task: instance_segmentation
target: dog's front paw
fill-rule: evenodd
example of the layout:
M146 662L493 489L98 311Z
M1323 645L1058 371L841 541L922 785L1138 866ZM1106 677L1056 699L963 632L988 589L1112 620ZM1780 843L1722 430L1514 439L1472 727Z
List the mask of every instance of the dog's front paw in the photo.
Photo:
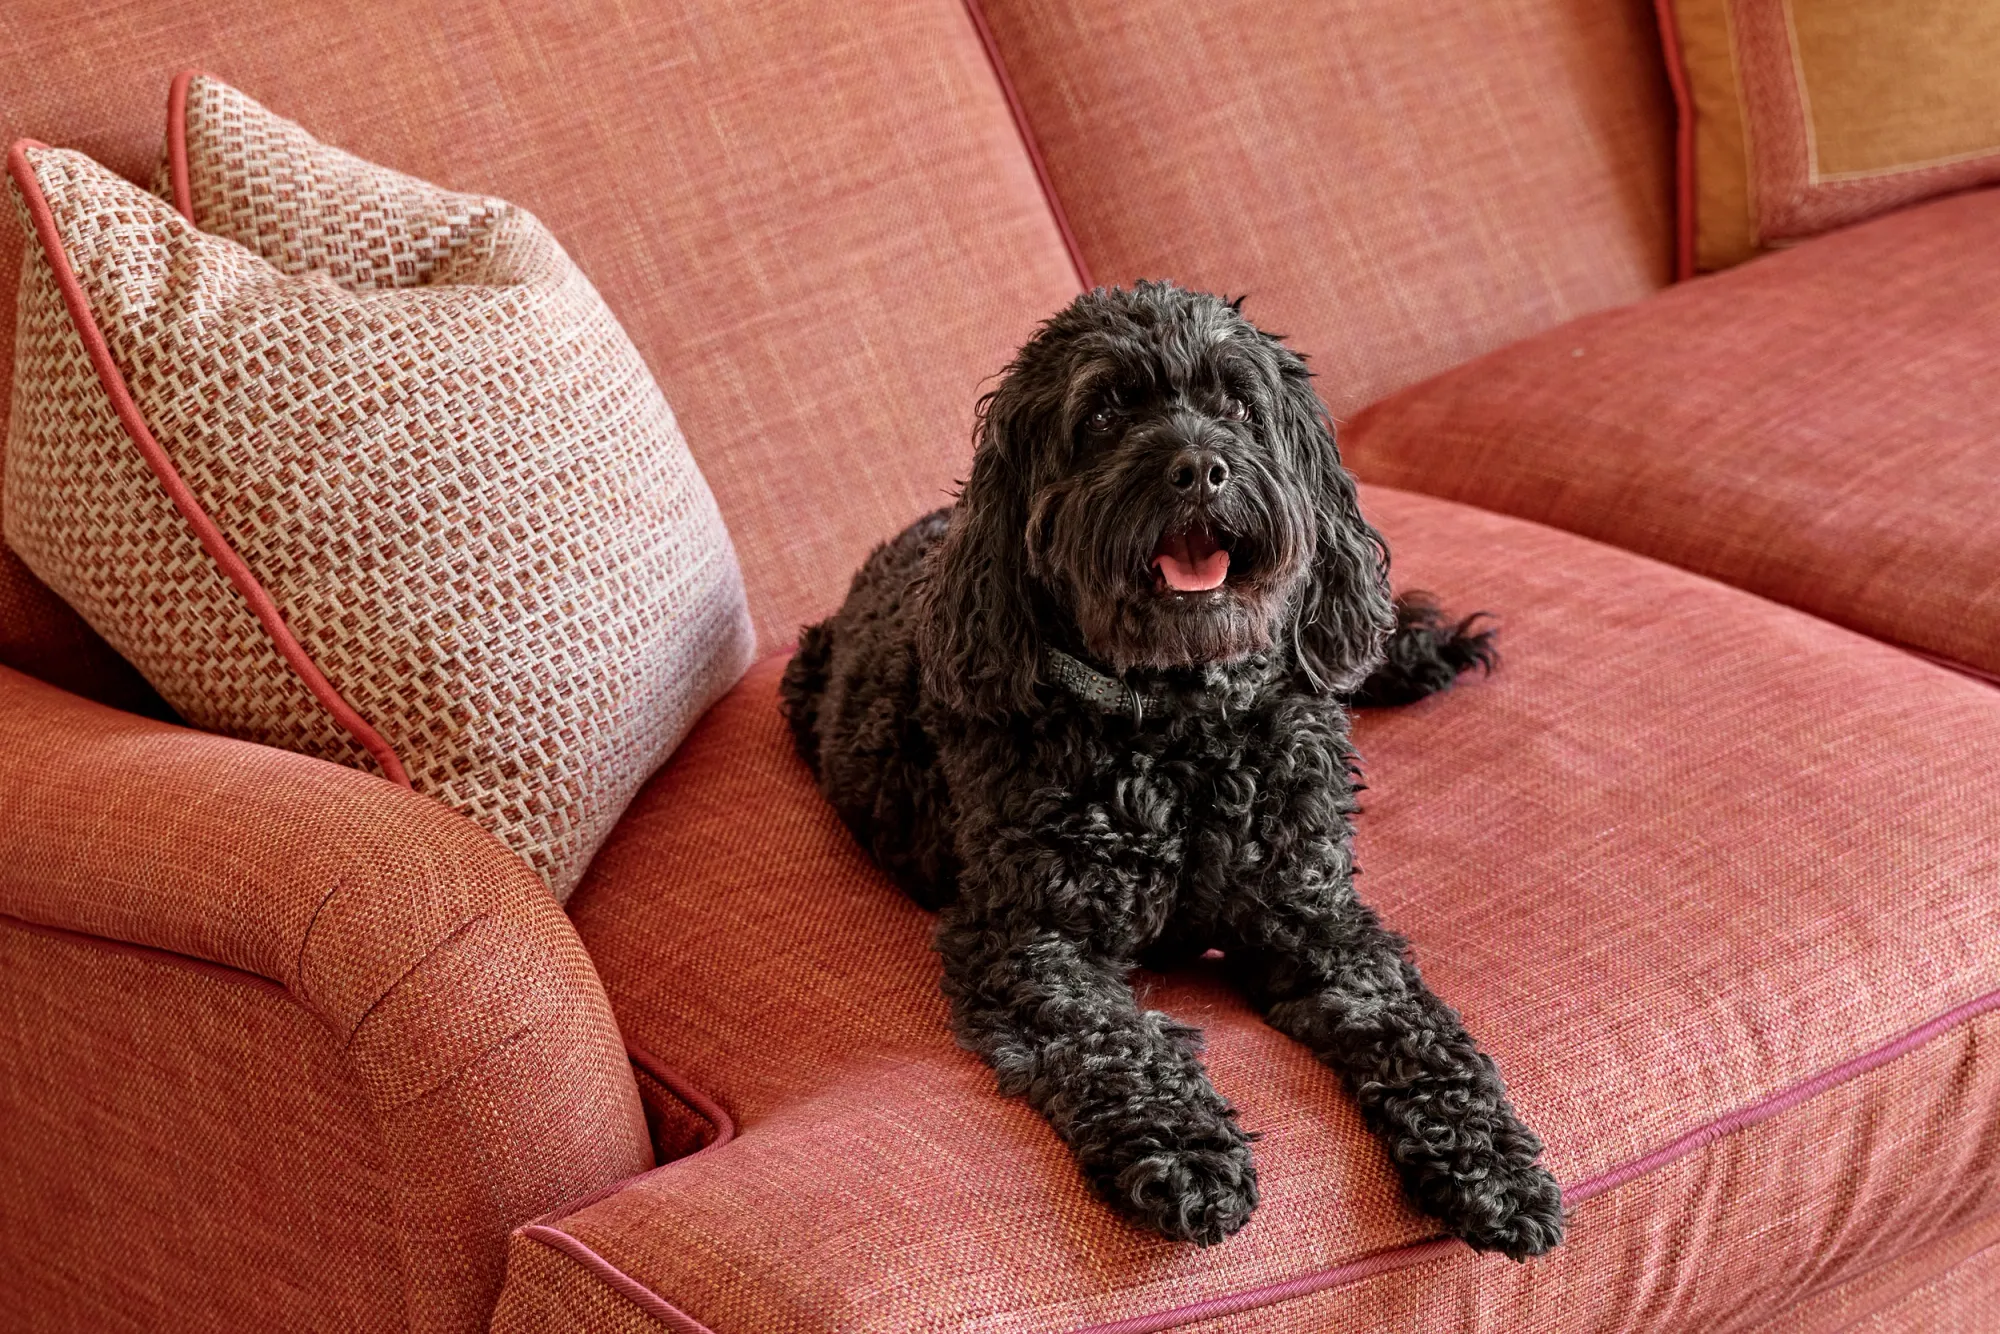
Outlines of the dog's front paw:
M1124 1166L1110 1186L1116 1201L1127 1215L1171 1239L1209 1246L1228 1238L1245 1225L1258 1202L1256 1175L1248 1144L1240 1142L1230 1146L1175 1148L1147 1155Z
M1553 1175L1538 1163L1521 1161L1497 1154L1492 1162L1476 1170L1455 1176L1449 1188L1437 1193L1435 1212L1450 1230L1476 1249L1499 1252L1518 1262L1548 1252L1563 1240L1564 1224L1561 1190Z
M1102 1196L1128 1218L1173 1240L1212 1246L1238 1231L1248 1220L1259 1200L1249 1135L1239 1127L1229 1106L1206 1086L1138 1109L1129 1104L1092 1121L1074 1144L1080 1166Z

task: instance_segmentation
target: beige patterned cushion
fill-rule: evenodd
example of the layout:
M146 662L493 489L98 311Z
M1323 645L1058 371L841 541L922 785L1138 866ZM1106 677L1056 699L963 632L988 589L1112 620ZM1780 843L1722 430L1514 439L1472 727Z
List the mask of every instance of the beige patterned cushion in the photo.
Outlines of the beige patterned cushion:
M197 726L399 776L491 829L565 896L640 784L747 664L753 644L734 549L666 402L602 299L536 218L500 200L446 192L326 146L226 86L200 77L176 86L172 154L189 216L74 152L21 144L9 159L15 193L32 237L19 291L17 360L3 483L5 540Z

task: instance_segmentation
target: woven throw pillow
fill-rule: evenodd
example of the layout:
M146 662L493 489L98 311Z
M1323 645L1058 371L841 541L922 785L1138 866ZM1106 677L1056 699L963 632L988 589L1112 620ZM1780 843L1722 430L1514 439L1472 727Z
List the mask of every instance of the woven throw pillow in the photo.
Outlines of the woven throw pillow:
M379 771L462 810L523 856L564 897L633 795L697 717L747 666L753 643L736 558L712 498L642 360L592 286L535 217L500 200L448 192L332 149L213 79L184 77L175 84L168 149L179 209L73 152L23 142L9 156L15 197L31 237L19 292L16 366L0 517L8 544L151 681L192 725Z
M1942 193L2000 181L2000 4L1979 0L1656 0L1680 114L1681 274L1727 267L1759 252Z

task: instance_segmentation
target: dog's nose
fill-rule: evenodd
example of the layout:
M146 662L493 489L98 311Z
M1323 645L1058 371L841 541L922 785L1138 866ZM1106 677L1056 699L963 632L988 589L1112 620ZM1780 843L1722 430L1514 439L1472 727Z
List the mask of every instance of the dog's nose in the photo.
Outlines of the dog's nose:
M1219 452L1204 448L1188 448L1176 454L1169 466L1169 479L1175 489L1203 500L1212 499L1226 487L1230 473L1228 463Z

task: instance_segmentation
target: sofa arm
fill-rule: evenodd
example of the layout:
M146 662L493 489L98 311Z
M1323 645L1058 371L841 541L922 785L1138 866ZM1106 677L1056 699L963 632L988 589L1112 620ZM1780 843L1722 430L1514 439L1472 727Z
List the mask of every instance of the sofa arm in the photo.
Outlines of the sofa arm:
M523 1220L652 1165L636 1084L597 974L567 918L532 872L496 840L449 808L373 776L306 757L123 714L0 667L0 913L31 924L160 950L269 979L330 1032L379 1133L392 1177L412 1326L425 1329L482 1324L499 1284L507 1232Z

